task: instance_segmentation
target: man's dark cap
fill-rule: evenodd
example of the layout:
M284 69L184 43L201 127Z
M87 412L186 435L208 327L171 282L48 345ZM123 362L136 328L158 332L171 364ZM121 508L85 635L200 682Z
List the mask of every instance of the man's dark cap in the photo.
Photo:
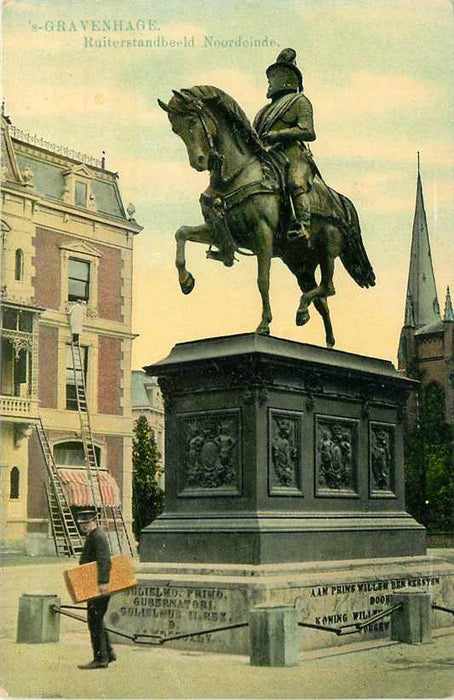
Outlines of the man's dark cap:
M96 519L96 511L93 509L85 509L80 511L76 514L76 518L78 522L88 522L92 520Z
M277 57L276 62L270 65L266 70L267 76L276 69L288 69L296 75L298 82L300 91L303 91L303 76L296 63L296 51L291 48L286 48L281 51Z

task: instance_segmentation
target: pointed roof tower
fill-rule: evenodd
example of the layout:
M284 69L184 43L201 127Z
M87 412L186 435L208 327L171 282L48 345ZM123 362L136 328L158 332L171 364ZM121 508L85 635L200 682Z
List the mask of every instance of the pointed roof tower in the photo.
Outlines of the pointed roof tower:
M416 204L413 225L410 262L407 291L407 297L405 313L405 324L410 317L416 329L439 324L441 320L432 261L428 229L424 203L420 168L419 151L418 153L418 166Z
M10 183L24 185L26 184L18 164L10 134L11 118L5 114L5 103L3 99L1 106L1 162L2 166L1 179Z
M408 327L415 328L415 323L413 305L411 294L407 291L407 297L405 311L405 317L404 326Z
M448 321L454 321L454 310L452 304L449 285L447 288L444 315L443 319L445 322Z

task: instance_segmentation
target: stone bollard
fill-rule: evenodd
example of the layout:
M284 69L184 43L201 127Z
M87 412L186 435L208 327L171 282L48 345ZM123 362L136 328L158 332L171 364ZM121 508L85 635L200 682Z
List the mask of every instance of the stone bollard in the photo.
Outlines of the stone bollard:
M391 614L391 639L397 641L409 644L421 644L431 641L431 625L432 615L430 594L425 592L415 591L416 592L398 593L391 595L391 605L401 603L402 607Z
M60 629L60 615L52 612L53 605L60 605L60 598L56 595L25 594L20 597L19 603L17 633L17 643L40 643L55 642L59 641Z
M249 628L250 650L250 665L255 666L268 666L277 667L296 666L300 664L299 653L299 637L297 611L293 607L280 604L264 604L254 607L250 612Z

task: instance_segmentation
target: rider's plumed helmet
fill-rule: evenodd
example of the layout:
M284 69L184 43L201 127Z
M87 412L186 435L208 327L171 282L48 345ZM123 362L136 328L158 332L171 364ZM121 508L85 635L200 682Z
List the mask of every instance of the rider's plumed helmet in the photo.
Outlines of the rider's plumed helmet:
M286 48L280 52L275 62L266 69L266 74L270 82L270 89L268 93L270 97L280 92L301 92L303 89L303 79L302 74L296 63L296 51L291 48Z

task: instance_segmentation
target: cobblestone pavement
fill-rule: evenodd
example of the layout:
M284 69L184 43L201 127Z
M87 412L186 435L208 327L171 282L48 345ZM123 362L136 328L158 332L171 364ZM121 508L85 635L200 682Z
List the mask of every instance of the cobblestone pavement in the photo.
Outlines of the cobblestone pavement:
M3 567L0 571L0 684L4 693L14 697L143 698L437 698L454 697L454 629L437 634L429 645L412 646L383 642L368 648L355 644L336 654L331 651L304 653L300 667L282 669L250 667L248 657L150 647L117 646L118 660L106 670L79 671L76 664L90 660L90 650L87 630L81 623L67 618L62 618L60 642L42 645L15 644L18 601L22 593L56 593L67 601L62 575L69 562L44 563L37 560L34 564Z

